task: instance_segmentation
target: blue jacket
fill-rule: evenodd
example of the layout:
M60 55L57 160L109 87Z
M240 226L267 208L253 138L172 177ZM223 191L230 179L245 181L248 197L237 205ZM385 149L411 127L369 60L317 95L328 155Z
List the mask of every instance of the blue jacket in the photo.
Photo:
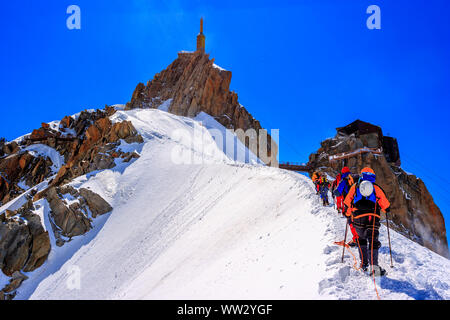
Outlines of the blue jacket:
M349 191L351 186L349 184L347 178L350 174L349 172L342 174L340 183L339 184L334 193L336 197L337 196L345 196L347 195Z

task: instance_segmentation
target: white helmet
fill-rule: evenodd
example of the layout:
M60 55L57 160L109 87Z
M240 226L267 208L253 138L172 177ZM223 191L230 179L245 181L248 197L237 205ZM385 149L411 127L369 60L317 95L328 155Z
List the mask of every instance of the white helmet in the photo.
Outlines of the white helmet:
M372 183L370 181L364 180L366 181L362 181L359 186L359 190L362 196L366 197L370 196L373 192L374 191L374 187Z

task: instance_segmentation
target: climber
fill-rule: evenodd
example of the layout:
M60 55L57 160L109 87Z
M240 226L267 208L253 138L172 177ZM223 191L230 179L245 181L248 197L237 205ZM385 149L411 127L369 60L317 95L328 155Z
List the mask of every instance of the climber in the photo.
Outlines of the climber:
M328 192L331 185L330 184L326 176L327 175L322 175L320 179L319 180L320 191L320 195L323 201L323 205L325 206L329 205L328 196Z
M342 205L343 197L341 196L335 196L334 192L337 188L341 180L341 174L337 174L335 179L332 184L331 189L332 194L335 200L334 200L336 204L336 208L339 214L340 213L342 212Z
M312 176L312 180L315 186L316 190L316 194L319 194L319 185L320 175L321 177L320 172L314 171L313 175Z
M341 179L339 184L333 194L337 197L341 197L341 201L343 201L346 197L351 187L354 183L354 181L349 169L346 165L345 167L342 168L340 177ZM352 240L348 243L346 244L352 247L356 247L357 245L357 241L358 235L351 222L350 220L349 222L349 226L352 233ZM345 216L344 213L346 209L344 204L344 208L343 206L342 211L343 216Z
M348 167L343 167L340 178L341 178L340 182L335 191L335 195L338 196L342 196L345 198L354 182L353 178Z
M361 170L361 174L357 183L352 186L344 200L344 207L347 209L345 213L351 220L353 225L356 230L358 236L357 240L358 244L362 270L367 271L370 262L371 268L368 273L380 276L385 275L386 271L378 265L378 250L382 244L378 240L380 224L380 211L383 210L386 214L390 209L390 204L383 190L375 183L376 177L374 171L370 168L366 167Z

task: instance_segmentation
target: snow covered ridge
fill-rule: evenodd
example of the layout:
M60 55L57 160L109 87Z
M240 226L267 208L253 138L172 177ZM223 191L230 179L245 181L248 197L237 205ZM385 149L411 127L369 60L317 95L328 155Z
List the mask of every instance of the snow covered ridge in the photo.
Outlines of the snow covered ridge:
M124 106L114 106L113 115L106 119L102 111L85 112L50 123L43 123L42 127L19 141L21 145L16 144L14 157L20 160L21 166L27 167L26 162L22 165L24 155L37 159L44 158L51 164L52 176L47 176L42 187L37 187L35 183L22 180L18 183L19 187L26 192L7 203L2 207L5 218L8 222L13 222L15 227L22 225L27 226L30 219L39 224L39 234L26 234L27 238L39 237L45 240L40 242L40 246L33 246L40 254L36 258L31 253L31 258L37 262L22 269L22 263L6 264L2 269L8 276L12 276L9 283L2 290L3 294L0 298L10 299L14 297L22 282L27 279L26 273L31 273L47 260L50 248L66 246L76 238L91 232L97 217L112 210L110 204L96 193L84 188L78 188L70 185L62 187L60 185L72 181L74 177L90 174L106 169L112 169L119 172L133 162L129 160L138 158L143 140L132 124L131 118L135 123L137 119L122 111ZM183 119L191 131L181 130L180 126L172 125L172 130L167 132L167 138L180 141L172 150L174 164L181 157L175 153L186 155L185 150L177 145L197 150L188 161L199 163L221 161L234 161L218 149L208 130L216 131L216 138L223 133L232 137L229 141L237 143L237 147L233 145L228 154L233 157L235 147L244 156L237 161L248 161L254 163L261 163L259 159L246 149L233 134L228 132L212 118L205 114L200 116L208 125L208 129L200 122L187 118ZM73 149L73 138L83 136L78 155L66 152ZM17 246L23 253L19 261L31 260L25 253L31 251L24 245ZM75 132L71 137L58 133ZM150 134L162 129L158 125ZM141 113L137 118L146 119ZM181 119L174 117L175 124ZM144 128L142 132L148 135L148 131ZM62 139L62 145L57 143L58 139ZM70 160L65 163L63 155ZM152 111L158 113L169 114L156 110ZM11 252L12 257L19 253ZM9 257L3 252L1 256ZM21 241L22 245L29 242Z
M235 161L232 154L222 153L209 130L218 128L205 121L214 119L202 114L197 120L178 116L154 109L118 111L110 117L112 123L130 121L144 140L138 150L140 157L129 163L120 163L114 167L79 176L68 184L69 188L90 190L111 205L112 211L94 218L91 230L82 236L75 236L61 247L56 246L57 239L52 231L51 207L45 198L33 204L49 232L52 249L48 258L40 268L23 274L28 277L17 290L17 299L376 299L373 281L352 267L354 260L348 251L343 265L340 261L341 249L333 244L335 240L342 240L345 222L331 207L322 207L308 178L298 174L261 165L256 161ZM450 299L450 261L392 231L391 236L395 268L388 270L389 274L376 283L381 299ZM382 225L381 236L380 263L386 268L389 264L386 230ZM173 150L178 150L195 161L179 164L173 161ZM60 191L70 207L79 197ZM205 136L193 141L195 129ZM132 145L120 144L126 151ZM177 132L187 132L187 138Z
M190 125L181 127L177 126L173 126L174 130L165 132L168 137L178 143L172 148L171 159L172 163L177 164L207 164L216 161L235 161L245 163L263 164L270 162L271 156L264 147L270 142L274 149L278 143L278 129L271 130L271 138L266 131L262 129L257 132L253 129L245 130L239 129L235 130L227 129L212 117L204 112L200 112L194 119L174 115L179 122L181 120ZM115 121L129 121L129 117L134 115L132 111L119 111L111 118L113 122ZM171 98L161 104L158 110L163 111L167 111L171 102ZM154 110L145 109L150 117L155 117L156 115L147 112L154 112ZM247 139L249 142L249 149L241 142ZM147 114L143 115L138 109L139 119ZM171 114L164 114L164 117L171 117ZM195 153L189 152L193 149L199 151ZM258 141L261 147L258 149ZM272 165L277 165L273 161Z

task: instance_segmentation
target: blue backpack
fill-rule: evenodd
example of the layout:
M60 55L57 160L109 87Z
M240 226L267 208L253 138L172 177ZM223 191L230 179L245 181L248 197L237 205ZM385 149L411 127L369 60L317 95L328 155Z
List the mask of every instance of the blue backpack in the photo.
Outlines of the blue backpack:
M361 177L360 177L356 186L356 191L355 196L353 201L355 203L361 200L369 200L372 202L376 203L377 199L376 198L375 189L375 184L376 176L372 174L364 172ZM367 197L365 197L360 193L359 186L362 181L367 181L371 182L374 186L374 187L373 191L371 195Z

